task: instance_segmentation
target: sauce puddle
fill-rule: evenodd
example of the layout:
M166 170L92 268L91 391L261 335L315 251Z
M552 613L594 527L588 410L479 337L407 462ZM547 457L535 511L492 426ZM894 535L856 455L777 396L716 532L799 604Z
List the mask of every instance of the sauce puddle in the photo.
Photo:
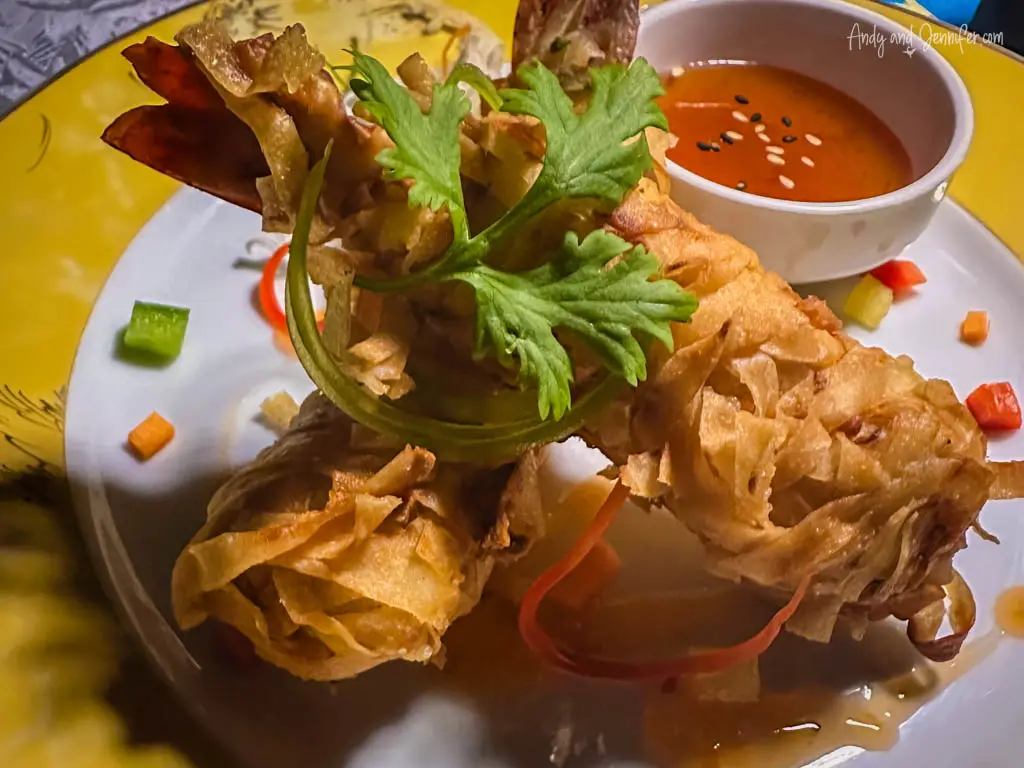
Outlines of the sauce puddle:
M728 703L703 701L690 690L652 700L645 714L646 735L657 765L752 768L790 768L794 766L835 766L863 751L889 750L898 742L900 726L950 684L988 657L999 643L999 633L991 633L967 646L955 662L938 666L916 656L894 626L871 630L862 642L868 645L852 654L850 648L819 655L811 664L829 663L834 668L814 670L803 687L774 690L766 682L756 703ZM838 690L825 681L841 664L865 663L854 688ZM911 665L905 671L888 677L879 669L875 674L867 671L876 662ZM762 664L762 677L770 676L772 664L778 662L778 655ZM795 654L795 646L782 653ZM803 662L808 654L798 654Z
M997 625L1007 634L1016 638L1024 638L1024 586L1015 586L1004 591L997 600L995 608L995 617Z
M545 551L495 578L495 590L469 616L455 624L446 637L447 664L440 676L444 687L470 699L489 716L493 739L511 752L537 754L530 764L591 765L605 756L680 768L835 766L865 750L887 750L897 742L900 726L948 685L980 663L996 648L1002 636L998 630L974 640L948 665L929 664L910 646L902 624L874 624L859 643L838 631L830 645L808 642L784 633L758 665L720 675L683 679L673 687L578 680L554 672L535 662L517 634L515 599L550 559L565 549L603 500L610 486L597 478L553 498L545 507L558 508L561 527L551 539L554 553ZM759 628L778 606L749 590L711 579L700 570L700 546L668 514L625 508L607 536L626 564L612 590L581 616L553 610L544 617L553 632L613 657L665 656L691 645L710 647L736 642ZM1024 627L1024 592L1022 588L1013 613Z

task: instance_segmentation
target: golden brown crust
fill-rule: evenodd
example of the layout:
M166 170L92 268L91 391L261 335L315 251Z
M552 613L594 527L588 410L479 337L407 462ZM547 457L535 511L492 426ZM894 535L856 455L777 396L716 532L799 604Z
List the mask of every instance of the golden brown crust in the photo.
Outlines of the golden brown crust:
M637 0L522 0L519 4L515 23L512 59L513 72L522 64L538 59L560 76L565 87L574 89L586 84L586 67L610 63L628 63L633 57L639 23L639 4Z
M394 659L422 662L442 660L441 638L452 622L475 606L496 561L520 554L540 532L536 458L528 456L513 472L485 470L439 464L431 452L412 447L397 448L366 436L320 395L314 394L304 403L288 432L221 487L210 502L208 521L179 556L172 577L172 600L177 621L186 630L212 617L235 627L252 642L259 656L304 679L338 680ZM480 492L489 485L497 489L499 495Z
M802 299L776 275L764 271L750 249L700 224L644 179L611 217L610 226L626 239L643 244L662 259L664 273L699 296L701 303L691 322L674 327L675 352L653 359L651 375L627 403L617 426L604 420L590 427L589 440L624 465L622 479L648 498L654 494L703 540L719 574L790 592L805 575L814 576L811 598L789 626L804 636L827 641L841 609L854 617L877 619L892 614L908 618L935 604L953 578L951 563L988 497L993 476L985 461L986 439L946 382L925 380L913 370L912 361L863 347L840 333L840 322L818 299Z

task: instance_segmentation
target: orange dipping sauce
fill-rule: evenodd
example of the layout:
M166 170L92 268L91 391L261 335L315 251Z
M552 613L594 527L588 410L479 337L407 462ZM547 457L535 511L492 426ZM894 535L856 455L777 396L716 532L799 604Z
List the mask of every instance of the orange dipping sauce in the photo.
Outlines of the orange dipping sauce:
M772 66L753 64L695 65L665 79L666 94L658 100L679 143L668 151L668 157L679 165L711 181L757 195L801 202L839 202L870 198L899 189L913 180L911 161L899 139L872 111L845 93L803 74Z

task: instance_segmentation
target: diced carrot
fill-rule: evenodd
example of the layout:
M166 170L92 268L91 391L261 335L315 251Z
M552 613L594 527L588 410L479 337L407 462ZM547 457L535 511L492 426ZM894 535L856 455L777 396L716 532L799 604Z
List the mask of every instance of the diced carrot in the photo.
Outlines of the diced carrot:
M969 311L961 325L961 340L966 343L974 345L979 345L988 339L990 325L989 318L986 312L982 311Z
M1020 406L1012 386L1006 382L980 385L967 399L966 404L980 427L986 430L1010 431L1020 429L1022 425L1022 416Z
M130 432L128 438L128 443L138 458L144 461L151 458L162 449L173 439L175 432L173 425L157 413L153 412Z
M549 593L550 599L572 610L579 611L590 601L599 595L610 584L621 569L622 562L614 548L603 539L600 539L575 569Z
M900 298L909 294L915 286L925 283L926 277L917 265L910 261L902 260L894 260L885 263L872 270L870 274L891 290L896 298Z

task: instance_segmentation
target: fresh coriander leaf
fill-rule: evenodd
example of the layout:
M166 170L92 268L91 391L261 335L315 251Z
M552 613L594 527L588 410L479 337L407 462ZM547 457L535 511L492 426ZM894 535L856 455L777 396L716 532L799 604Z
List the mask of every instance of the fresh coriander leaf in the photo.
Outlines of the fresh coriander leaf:
M484 261L493 248L517 232L524 224L550 206L567 197L592 197L612 205L617 204L652 164L643 129L649 126L667 128L667 122L653 98L663 93L659 77L646 61L639 58L627 68L612 64L591 71L593 91L587 112L578 116L555 75L538 62L520 69L519 76L530 88L503 90L505 112L533 115L543 122L548 140L543 169L525 197L482 232L467 240L457 240L441 258L422 271L391 279L357 278L357 286L383 292L406 290L415 286L444 280L473 263ZM382 72L384 67L373 61Z
M584 197L615 205L635 185L652 162L643 131L648 127L668 128L654 98L664 92L655 71L642 59L627 68L615 65L591 70L592 93L586 111L579 115L555 76L540 63L521 69L518 75L528 88L502 91L505 112L535 116L545 127L547 146L543 169L525 197L483 232L469 238L459 182L459 124L469 109L457 83L482 79L482 72L463 69L435 88L433 109L425 116L410 95L374 60L357 54L352 87L397 144L377 157L392 178L412 178L417 195L410 192L410 204L448 205L456 228L456 240L443 256L423 271L393 279L356 278L358 287L382 291L402 290L421 284L457 280L470 284L477 295L477 356L492 350L504 365L518 365L522 384L536 384L540 417L560 419L570 410L573 364L555 333L556 327L572 333L593 349L616 379L621 377L633 385L646 378L646 356L637 333L672 344L670 322L688 320L698 302L672 281L651 279L658 269L657 258L604 231L593 232L582 242L571 232L552 262L520 275L504 273L483 264L495 247L547 207L569 197ZM315 353L318 347L307 342L305 348ZM295 343L302 359L302 345Z
M464 83L473 87L494 111L501 111L503 101L493 81L477 66L464 62L455 66L445 81L445 85L453 83Z
M532 293L528 278L518 277L483 266L455 275L476 290L477 306L476 354L481 359L491 347L500 362L511 369L518 360L520 384L537 383L539 418L546 419L553 414L555 420L560 420L571 402L572 364L567 352L553 333L554 322L562 317L557 307Z
M688 321L698 303L695 297L670 280L649 280L658 271L658 260L641 246L634 247L612 234L598 229L580 242L574 233L567 233L562 249L553 261L528 273L508 274L480 264L452 275L475 289L478 304L476 325L477 355L493 348L500 362L509 366L518 358L521 382L536 382L540 417L560 419L571 402L572 364L566 351L554 334L555 327L572 331L599 356L608 368L634 386L646 377L646 354L634 334L639 331L672 346L671 321Z
M464 243L469 237L460 176L461 154L459 139L459 126L470 110L470 103L454 81L435 85L430 112L425 114L407 90L396 82L379 61L357 51L352 51L353 58L351 86L367 110L381 125L395 143L394 147L382 150L376 158L388 179L409 179L413 181L408 196L410 206L427 206L434 210L446 207L452 220L456 241Z
M518 76L528 87L524 89L507 89L500 92L505 100L503 111L537 117L545 127L547 144L544 167L531 192L555 200L567 197L591 197L613 205L619 203L651 165L650 153L644 136L628 144L623 143L651 127L668 128L666 119L654 99L664 93L659 76L645 59L636 59L628 66L608 65L590 70L592 93L586 112L581 115L575 113L572 100L564 92L556 76L539 62L519 69Z
M295 223L287 273L286 305L289 334L301 363L315 384L334 405L353 419L377 432L432 451L441 461L501 464L515 459L531 446L558 441L575 431L609 405L619 394L622 384L615 376L606 376L579 398L562 421L557 423L536 418L518 419L478 425L443 421L404 411L375 397L342 371L324 344L318 329L307 272L307 256L310 228L317 206L331 149L330 142L322 159L313 166L306 181Z

